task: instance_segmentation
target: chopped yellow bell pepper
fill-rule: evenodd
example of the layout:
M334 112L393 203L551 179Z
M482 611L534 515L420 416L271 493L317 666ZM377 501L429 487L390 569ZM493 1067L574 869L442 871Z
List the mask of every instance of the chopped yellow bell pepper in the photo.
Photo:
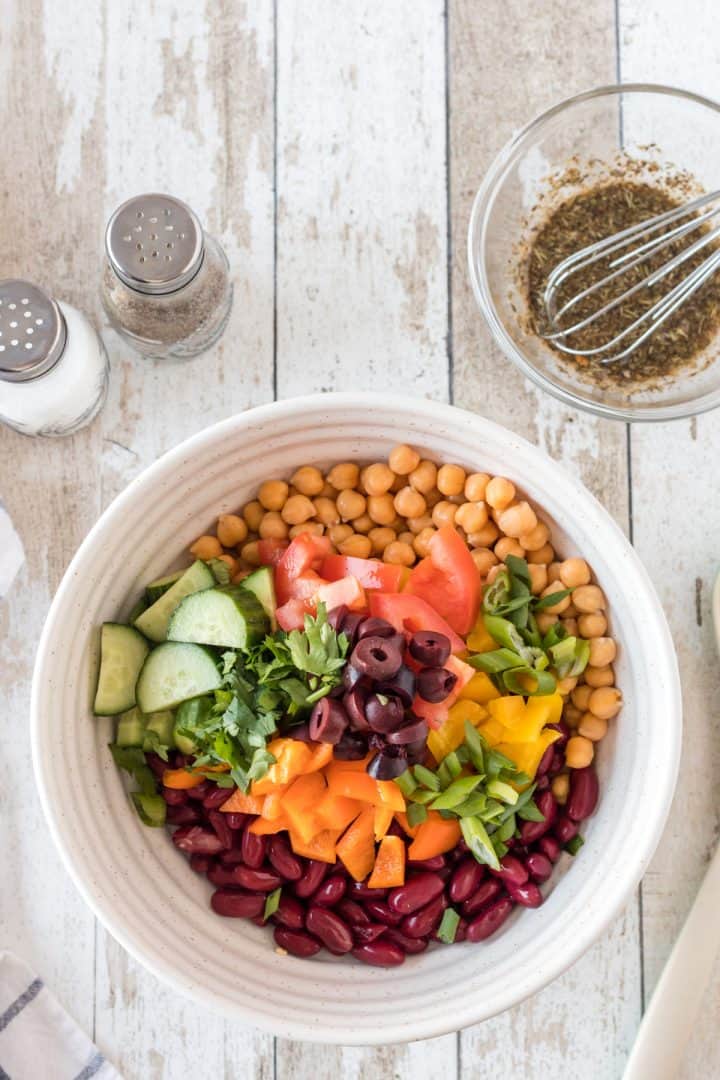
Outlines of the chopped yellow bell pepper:
M557 722L562 711L562 698L557 694L530 697L524 707L522 716L506 726L505 741L514 743L531 742L538 738L544 727L548 724Z
M498 644L491 636L486 629L482 613L479 613L476 623L466 640L467 645L470 651L477 653L481 653L491 651L498 648Z
M537 739L532 741L521 743L502 742L495 748L500 752L515 762L519 770L525 773L532 779L535 775L541 759L547 747L560 738L560 732L550 729L541 732Z
M498 721L489 717L487 720L478 726L478 730L483 736L491 747L497 746L506 737L507 729Z
M438 764L448 754L459 747L464 740L465 724L466 720L476 726L487 718L487 712L481 705L474 701L468 700L458 700L449 710L448 717L439 729L430 731L427 742L428 748Z
M486 704L490 701L500 697L500 694L492 682L489 676L484 672L477 672L462 689L459 696L459 700L469 700L474 701L482 705Z
M520 695L508 695L492 701L488 703L488 710L491 716L505 727L510 727L524 719L526 707L524 698Z

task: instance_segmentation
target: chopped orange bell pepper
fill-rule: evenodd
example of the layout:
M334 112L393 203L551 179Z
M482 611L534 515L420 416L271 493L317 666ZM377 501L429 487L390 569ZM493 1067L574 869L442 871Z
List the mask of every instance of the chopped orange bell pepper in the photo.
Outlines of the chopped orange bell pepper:
M359 801L343 796L336 796L327 791L316 807L316 816L323 828L333 828L343 830L357 817L364 807Z
M333 760L333 746L329 743L310 743L312 754L311 758L304 770L305 774L321 770Z
M290 823L291 830L299 836L303 842L307 843L321 830L321 826L316 817L315 808L327 790L323 774L316 772L295 778L282 798L282 808Z
M369 807L362 812L337 844L337 854L353 878L358 881L362 881L372 870L375 858L374 825L374 809Z
M228 800L223 803L220 809L224 812L235 812L261 815L264 807L264 797L247 794L238 788L233 793Z
M406 809L405 799L399 787L391 780L387 781L376 781L377 786L382 804L397 812L402 812Z
M283 798L290 785L283 785L263 797L263 804L261 816L267 820L275 820L283 814Z
M410 826L406 813L395 813L395 820L399 823L406 834L407 835L413 838L417 835L420 825Z
M374 837L377 842L381 841L385 836L393 820L394 812L392 808L387 806L376 806L374 813Z
M164 786L173 789L189 789L197 786L204 781L205 777L201 772L191 772L182 767L177 769L168 769L164 771L162 781Z
M288 822L284 815L274 820L270 820L260 817L256 818L248 827L248 831L256 835L269 835L278 833L288 829Z
M458 842L461 836L460 824L456 818L448 819L443 818L436 812L430 811L426 820L420 825L413 841L407 852L409 861L428 859L451 850Z
M405 860L406 850L404 841L400 837L392 836L385 836L381 841L375 860L373 871L368 883L369 888L393 888L403 885L405 880Z
M336 863L336 844L340 833L335 829L326 829L319 832L308 841L303 840L297 833L290 829L289 833L292 849L296 854L327 863Z

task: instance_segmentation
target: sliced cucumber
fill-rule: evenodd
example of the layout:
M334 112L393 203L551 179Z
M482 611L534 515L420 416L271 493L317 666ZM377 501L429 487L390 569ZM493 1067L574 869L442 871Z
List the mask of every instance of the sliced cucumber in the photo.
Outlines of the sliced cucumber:
M174 714L168 710L163 710L145 718L146 724L146 731L156 733L161 743L166 746L173 747L174 745L173 733L174 727Z
M277 606L272 567L262 566L242 580L241 588L252 592L261 603L270 621L271 628L274 632L277 628L275 613Z
M194 737L198 729L207 720L214 703L212 697L198 697L182 703L178 708L175 719L174 736L175 745L182 754L193 754L197 752L198 746Z
M101 632L101 661L96 694L93 708L96 715L115 715L131 709L136 703L135 688L138 676L149 650L148 644L140 632L132 627L115 623L104 623Z
M131 797L141 821L147 826L154 827L159 827L165 824L166 816L166 803L162 796L157 794L147 794L140 792L132 792Z
M117 729L116 741L117 745L124 748L133 747L142 747L145 734L145 721L138 709L134 707L120 716Z
M168 591L170 587L178 581L183 575L185 571L181 570L169 575L160 578L148 584L145 589L145 593L148 603L152 604Z
M255 594L239 586L232 585L205 590L186 597L172 614L167 633L168 640L209 645L231 649L246 649L260 642L269 630L269 620L262 605Z
M137 600L131 609L127 619L128 623L133 624L138 617L148 608L148 602L144 596Z
M221 686L221 678L215 659L210 651L198 645L175 642L166 642L154 649L147 657L138 678L136 691L138 706L145 713L153 713L173 708L185 700L212 692Z
M135 625L146 637L155 642L160 642L166 639L169 620L174 610L186 596L210 588L216 583L213 574L205 564L198 560L190 567L144 612L135 621Z

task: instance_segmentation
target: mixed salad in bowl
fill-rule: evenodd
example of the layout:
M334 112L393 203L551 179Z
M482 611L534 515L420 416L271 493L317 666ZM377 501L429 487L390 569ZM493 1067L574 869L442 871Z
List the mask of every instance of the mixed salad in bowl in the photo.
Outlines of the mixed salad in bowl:
M95 714L118 717L112 757L132 778L131 800L145 825L172 828L172 841L213 885L211 904L217 914L272 925L276 950L308 958L323 949L379 966L396 966L431 943L480 942L498 930L516 905L536 907L563 851L575 856L582 844L581 827L599 801L594 751L623 704L614 676L615 642L607 634L606 599L583 558L558 558L548 527L509 480L427 460L403 444L383 462L300 467L289 480L268 479L238 514L221 515L214 534L201 536L190 546L191 566L149 583L126 623L103 624Z

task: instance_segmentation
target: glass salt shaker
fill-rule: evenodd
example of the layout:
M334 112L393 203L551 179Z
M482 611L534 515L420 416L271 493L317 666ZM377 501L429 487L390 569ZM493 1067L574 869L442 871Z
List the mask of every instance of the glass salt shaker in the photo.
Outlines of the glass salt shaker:
M37 286L22 280L12 279L0 282L0 421L26 435L62 436L71 434L90 422L105 402L108 383L108 359L101 339L85 315L69 304L54 299Z
M109 220L105 236L106 258L102 280L102 300L111 325L142 354L154 358L190 358L208 349L221 335L227 322L232 304L232 289L227 258L219 243L204 231L196 215L183 201L164 194L146 194L132 198L120 206Z

